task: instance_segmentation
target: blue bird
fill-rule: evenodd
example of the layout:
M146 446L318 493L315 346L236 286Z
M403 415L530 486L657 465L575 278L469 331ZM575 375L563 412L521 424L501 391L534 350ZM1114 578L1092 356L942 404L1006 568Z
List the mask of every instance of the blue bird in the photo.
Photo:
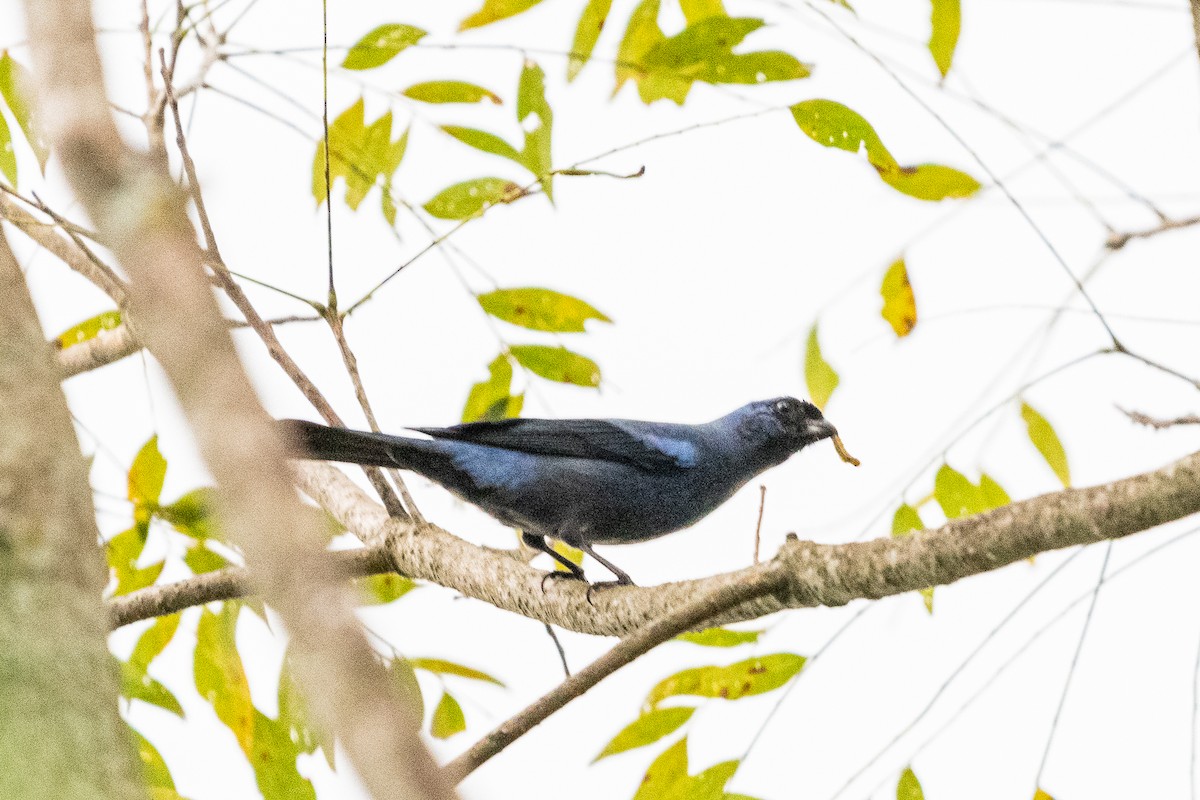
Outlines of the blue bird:
M692 525L713 511L756 475L783 462L806 446L831 437L842 459L857 464L845 451L835 429L812 403L789 397L753 402L709 423L692 425L616 419L512 419L464 424L443 428L410 428L432 438L424 439L350 430L296 420L283 421L302 457L410 470L425 476L509 526L519 529L526 544L555 558L574 578L585 579L581 568L550 548L545 539L551 537L581 550L611 571L621 584L633 584L628 574L594 551L593 544L620 544L646 541Z

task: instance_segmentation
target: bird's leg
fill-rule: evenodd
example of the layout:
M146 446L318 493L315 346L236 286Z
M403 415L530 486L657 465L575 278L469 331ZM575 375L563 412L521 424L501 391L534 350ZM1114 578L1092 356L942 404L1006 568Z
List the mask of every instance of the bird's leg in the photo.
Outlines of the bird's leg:
M604 589L612 587L635 587L634 579L630 578L628 573L598 553L586 542L578 542L577 547L598 561L617 577L616 581L606 581L599 583L594 583L588 587L588 603L592 602L592 590L597 589Z
M552 571L544 576L542 582L543 592L545 589L545 580L555 578L567 578L587 581L581 567L575 564L548 545L544 536L522 532L521 536L524 543L534 549L549 555L557 562L566 568L568 572Z

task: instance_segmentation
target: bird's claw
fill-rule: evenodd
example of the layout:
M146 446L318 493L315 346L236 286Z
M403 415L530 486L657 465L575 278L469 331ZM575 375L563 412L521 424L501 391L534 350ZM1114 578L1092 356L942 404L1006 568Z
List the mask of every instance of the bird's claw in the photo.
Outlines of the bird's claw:
M587 581L583 575L561 570L554 570L544 574L541 581L541 590L545 593L548 580L561 580L559 579Z
M622 576L616 580L591 583L588 587L586 597L589 604L595 606L592 597L594 591L605 591L620 586L635 586L634 582L627 576Z

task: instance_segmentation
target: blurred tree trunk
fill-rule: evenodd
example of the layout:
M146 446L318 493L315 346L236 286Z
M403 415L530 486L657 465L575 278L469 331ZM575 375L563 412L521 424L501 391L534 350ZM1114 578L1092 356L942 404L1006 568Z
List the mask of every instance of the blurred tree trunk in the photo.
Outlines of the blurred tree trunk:
M129 731L119 716L116 664L106 648L107 618L101 595L108 576L102 560L87 473L59 383L59 372L43 334L20 269L0 230L0 435L0 797L24 800L122 800L145 796Z

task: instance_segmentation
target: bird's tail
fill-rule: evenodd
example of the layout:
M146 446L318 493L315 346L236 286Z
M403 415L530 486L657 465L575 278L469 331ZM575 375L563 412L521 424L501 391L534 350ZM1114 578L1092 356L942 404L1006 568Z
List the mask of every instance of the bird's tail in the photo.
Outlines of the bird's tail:
M300 457L365 465L409 469L419 468L419 463L429 454L425 452L425 441L383 434L328 426L301 420L281 420L285 436Z

